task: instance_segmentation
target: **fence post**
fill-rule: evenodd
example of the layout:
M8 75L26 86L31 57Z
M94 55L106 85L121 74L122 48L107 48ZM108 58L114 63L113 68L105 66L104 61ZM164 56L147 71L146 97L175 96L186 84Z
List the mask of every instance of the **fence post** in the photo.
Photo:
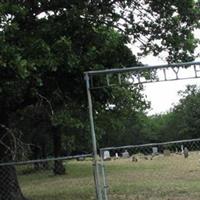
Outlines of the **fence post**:
M103 158L104 150L103 152L100 148L101 165L101 172L103 184L103 189L102 187L103 192L102 190L103 196L103 200L108 200L108 193L107 195L108 185L106 179L105 169L104 162L104 156Z
M90 124L92 140L93 150L93 157L94 175L96 191L96 199L99 200L103 200L102 196L101 187L100 176L99 172L98 159L97 149L96 138L94 126L93 111L92 104L92 100L91 96L90 87L89 77L88 73L85 73L85 77L87 93L88 101L89 112Z

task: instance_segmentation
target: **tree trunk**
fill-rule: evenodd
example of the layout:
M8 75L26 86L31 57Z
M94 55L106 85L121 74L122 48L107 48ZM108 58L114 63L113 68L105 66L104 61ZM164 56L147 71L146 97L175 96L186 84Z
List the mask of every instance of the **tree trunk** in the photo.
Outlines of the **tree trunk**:
M61 134L59 130L59 128L55 127L53 129L53 135L54 151L54 157L57 158L55 157L60 157L61 155L62 150L61 141ZM59 161L55 161L54 164L54 168L53 170L55 175L61 175L65 174L65 168L62 161L60 159Z
M17 178L15 166L0 166L0 200L23 200L25 199L21 191ZM4 113L2 109L0 109L0 125L1 123L0 130L0 142L1 140L0 147L0 163L5 163L11 161L12 161L12 155L11 150L12 138L5 128L6 127L8 126L8 118L6 113L5 111Z
M16 170L14 166L0 166L0 200L25 200L25 199L22 193L17 179Z
M33 158L33 160L35 160L39 159L39 149L36 143L32 148ZM39 170L40 169L39 164L40 163L35 162L37 163L32 164L34 165L34 170Z
M46 148L46 144L44 143L42 143L41 146L42 154L42 158L45 159L47 158ZM49 167L48 160L47 162L43 162L42 164L42 168L45 169L49 169Z

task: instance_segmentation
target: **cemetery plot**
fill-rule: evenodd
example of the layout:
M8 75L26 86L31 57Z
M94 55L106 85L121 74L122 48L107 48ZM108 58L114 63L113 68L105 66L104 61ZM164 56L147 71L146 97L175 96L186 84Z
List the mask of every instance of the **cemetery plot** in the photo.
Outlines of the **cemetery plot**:
M124 199L131 200L135 199L142 200L146 199L149 200L187 200L185 199L195 200L199 199L200 193L200 140L190 141L180 143L172 143L154 146L153 145L128 148L127 147L114 149L109 150L111 155L115 155L116 151L119 155L119 159L111 158L111 161L105 163L105 165L108 189L108 196L110 200ZM130 157L124 157L124 150L129 153Z
M200 192L200 141L194 141L196 142L184 143L181 148L181 144L175 144L175 146L162 145L158 146L140 147L112 150L107 150L107 155L110 155L110 160L105 161L105 171L107 176L108 192L108 199L111 200L199 200ZM32 163L16 166L19 182L23 192L27 199L36 200L91 200L95 200L95 193L93 185L93 179L91 163L92 159L87 157L84 161L74 160L63 160L67 174L60 176L53 175L52 169L53 161L48 161L48 168L34 169L34 164ZM188 150L188 156L186 158L183 151L186 146ZM167 151L167 155L164 155L164 150ZM125 153L125 157L121 156Z
M106 159L105 164L105 171L107 176L108 192L108 199L111 200L166 200L199 200L200 192L200 139L191 141L174 143L169 143L154 145L148 145L120 147L116 149L112 149L106 150L104 155ZM92 158L77 157L72 160L67 160L63 157L63 163L66 169L67 174L60 176L54 176L52 169L54 165L54 159L50 159L44 163L41 159L37 166L35 162L22 163L19 165L15 165L19 182L23 192L27 199L36 200L94 200L95 198L95 192L93 187ZM4 166L2 163L0 167Z

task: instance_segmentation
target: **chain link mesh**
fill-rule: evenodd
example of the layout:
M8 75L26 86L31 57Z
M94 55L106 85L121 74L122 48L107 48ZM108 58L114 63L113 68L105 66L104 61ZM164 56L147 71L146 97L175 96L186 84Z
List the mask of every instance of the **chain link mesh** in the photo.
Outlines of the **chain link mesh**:
M142 200L146 199L155 200L188 200L186 199L195 200L199 199L200 193L200 139L192 140L140 145L101 149L102 160L99 164L103 200L118 200L122 199L133 200ZM56 159L51 159L11 163L0 163L0 200L19 200L23 199L42 200L55 200L59 199L78 200L95 199L94 183L92 165L92 158L87 156L83 157L75 156ZM104 158L106 150L110 155L110 159ZM64 173L63 168L64 165L65 175L60 175Z
M120 147L116 147L102 149L104 162L107 182L109 187L108 192L109 200L118 200L122 199L131 200L181 200L200 200L200 139L190 140L161 143ZM110 155L111 159L106 158L104 157Z
M0 163L0 200L23 200L27 199L36 200L58 200L62 199L71 200L82 200L95 199L94 183L92 165L92 159L91 155L82 156L67 157L56 159L51 158L51 159L40 160L20 162L6 163Z

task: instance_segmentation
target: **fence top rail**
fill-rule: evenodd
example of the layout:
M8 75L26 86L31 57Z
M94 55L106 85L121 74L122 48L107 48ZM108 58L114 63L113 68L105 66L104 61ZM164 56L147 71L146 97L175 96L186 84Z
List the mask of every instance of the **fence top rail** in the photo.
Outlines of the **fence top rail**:
M85 74L89 75L93 75L108 74L117 73L130 72L139 70L154 69L170 68L183 67L187 67L195 65L200 65L200 62L198 62L192 61L194 62L177 63L168 64L160 65L154 65L152 66L144 65L132 67L122 68L117 68L102 70L86 71Z
M131 145L123 146L111 147L101 148L100 150L101 152L109 150L113 150L128 149L132 148L145 147L160 146L164 145L177 144L191 142L196 142L200 141L200 138L196 138L198 139L192 139L182 140L174 141L166 142L156 143L152 143L137 145Z
M18 165L33 164L37 163L41 163L51 161L67 160L69 160L81 158L86 158L91 157L94 155L92 154L85 154L81 155L71 156L59 157L55 158L39 159L35 160L23 161L16 161L4 163L0 163L0 167L3 166Z

